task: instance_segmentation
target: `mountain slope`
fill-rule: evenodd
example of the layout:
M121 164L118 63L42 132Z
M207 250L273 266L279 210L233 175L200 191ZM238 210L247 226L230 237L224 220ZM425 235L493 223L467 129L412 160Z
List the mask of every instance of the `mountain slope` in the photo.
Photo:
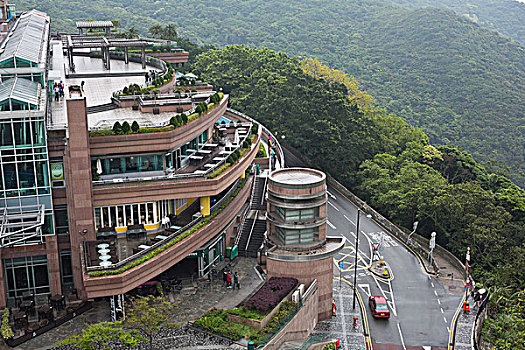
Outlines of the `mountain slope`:
M65 0L21 0L19 8L25 6L37 6L45 10L47 5L64 3L58 10L75 14L75 8L86 8L86 4L96 4L91 18L100 19L104 8L115 8L114 15L122 20L124 26L135 25L137 29L146 29L151 19L142 24L138 19L146 17L164 23L175 23L180 33L219 46L236 43L267 47L302 57L317 57L322 61L355 77L379 104L423 129L436 144L453 143L470 152L479 160L503 160L510 167L513 180L525 186L525 137L524 133L525 99L525 51L524 47L447 10L431 8L412 10L384 2L367 0L291 0L287 1L233 0L218 2L210 0L193 1L187 0L144 1L140 0L129 2L123 0L75 1L66 4Z

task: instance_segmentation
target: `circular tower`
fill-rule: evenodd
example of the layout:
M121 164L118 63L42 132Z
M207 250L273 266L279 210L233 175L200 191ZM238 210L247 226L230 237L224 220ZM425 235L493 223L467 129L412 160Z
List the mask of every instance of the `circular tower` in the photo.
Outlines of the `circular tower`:
M267 239L274 246L267 251L266 258L268 277L276 276L283 277L294 277L307 286L316 278L318 285L318 320L329 318L331 313L333 266L333 255L343 248L345 241L343 237L326 237L327 208L327 194L326 175L318 170L302 168L286 168L272 172L268 180Z

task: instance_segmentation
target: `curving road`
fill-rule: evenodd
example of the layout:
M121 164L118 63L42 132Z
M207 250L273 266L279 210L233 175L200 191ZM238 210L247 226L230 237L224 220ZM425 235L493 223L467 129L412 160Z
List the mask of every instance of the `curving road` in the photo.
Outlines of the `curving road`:
M359 292L366 305L369 295L383 295L388 301L392 316L387 320L373 318L367 304L367 316L373 350L414 350L418 349L429 350L447 349L451 324L458 305L461 299L460 295L447 293L440 280L425 273L417 258L400 242L387 234L381 226L361 213L358 258L357 283ZM328 235L344 235L347 239L347 246L334 258L337 269L342 262L341 277L352 284L354 279L355 241L357 210L354 204L343 195L328 186ZM383 241L380 253L391 268L392 277L388 281L369 272L370 263L378 257L372 257L372 242L381 242L381 236ZM302 162L285 150L286 166L301 166ZM352 326L346 325L347 330Z

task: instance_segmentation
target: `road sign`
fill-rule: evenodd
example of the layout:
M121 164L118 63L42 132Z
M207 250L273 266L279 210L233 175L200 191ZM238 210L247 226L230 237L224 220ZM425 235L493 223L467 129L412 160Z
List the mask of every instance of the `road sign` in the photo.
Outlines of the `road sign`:
M380 245L380 244L379 242L376 242L372 243L372 245L374 249L374 250L378 250L378 249Z

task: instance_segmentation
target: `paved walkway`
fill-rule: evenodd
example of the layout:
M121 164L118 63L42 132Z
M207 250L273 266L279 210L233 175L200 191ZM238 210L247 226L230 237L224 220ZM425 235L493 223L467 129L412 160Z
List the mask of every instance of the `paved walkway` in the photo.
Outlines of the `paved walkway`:
M212 307L229 308L235 307L249 297L263 282L254 268L257 264L256 259L238 257L232 263L232 271L237 272L240 278L241 290L234 290L221 287L222 279L210 282L206 279L193 281L189 280L184 281L182 290L178 293L169 295L169 300L177 305L169 321L183 324L196 319ZM110 320L109 307L109 302L104 300L94 302L93 308L87 312L44 334L37 337L17 347L18 350L31 350L50 349L54 348L57 342L71 335L81 333L86 324L96 323ZM184 329L164 330L158 334L155 348L174 349L187 347L194 349L216 349L236 347L227 342L221 341L216 338L203 334L195 336L194 332ZM67 349L66 346L59 349Z

